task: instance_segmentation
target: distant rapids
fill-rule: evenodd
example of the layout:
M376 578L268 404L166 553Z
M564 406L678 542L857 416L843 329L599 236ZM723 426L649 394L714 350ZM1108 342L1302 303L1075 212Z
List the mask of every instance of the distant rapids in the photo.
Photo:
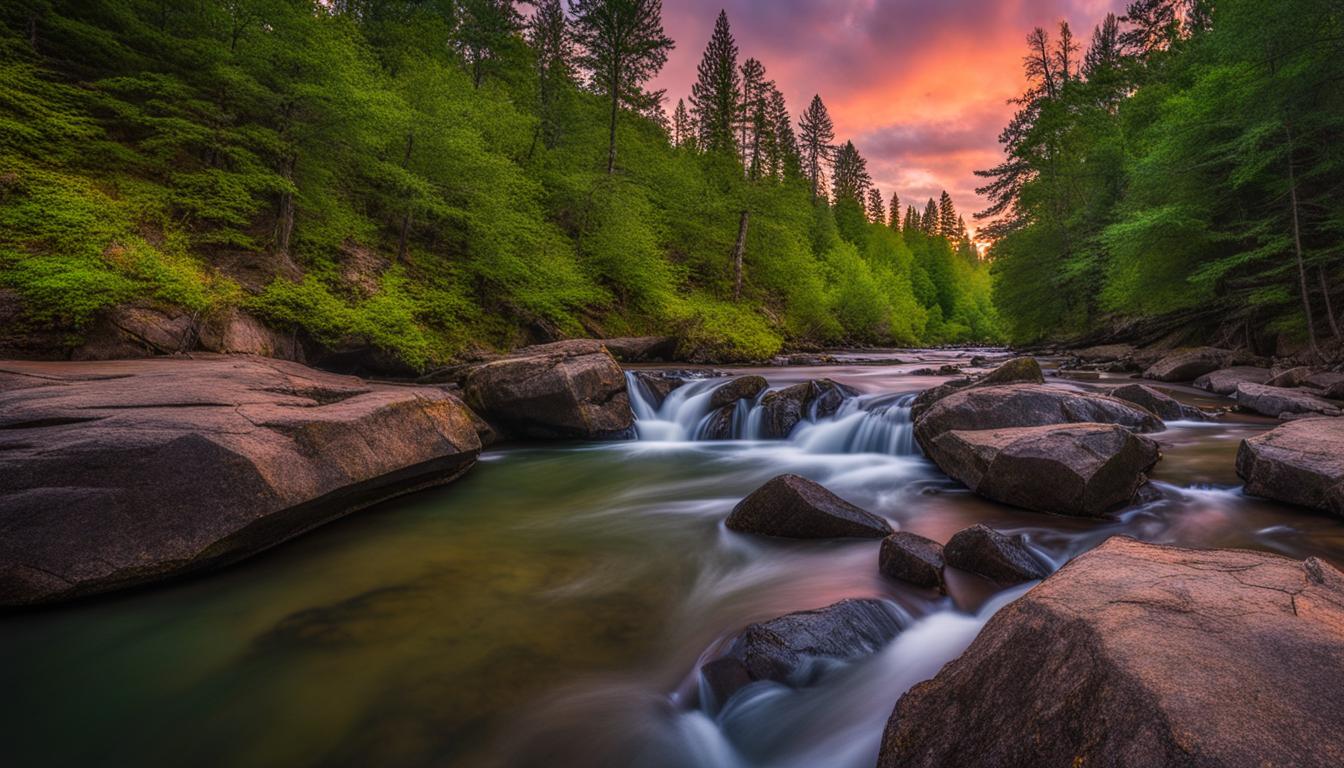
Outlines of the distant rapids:
M855 395L846 399L831 416L818 415L815 401L785 440L805 452L819 454L876 454L907 456L919 454L914 441L911 408L916 394ZM678 442L710 440L716 420L709 406L714 391L732 379L693 380L671 391L660 405L645 382L632 373L626 373L627 381L639 439L645 441ZM736 402L726 440L765 440L763 391L752 400L742 399Z

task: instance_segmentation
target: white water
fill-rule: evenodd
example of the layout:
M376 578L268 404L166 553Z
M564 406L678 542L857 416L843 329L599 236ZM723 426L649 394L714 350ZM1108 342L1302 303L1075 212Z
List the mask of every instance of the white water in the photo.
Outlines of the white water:
M918 456L914 441L910 407L915 394L899 395L854 396L845 400L832 416L819 416L814 405L785 440L807 454L880 454L892 456ZM709 408L714 391L732 379L710 379L690 382L672 391L661 404L655 405L656 398L637 376L627 373L627 382L639 440L655 442L706 441L716 416ZM729 440L765 440L763 392L754 399L736 401Z

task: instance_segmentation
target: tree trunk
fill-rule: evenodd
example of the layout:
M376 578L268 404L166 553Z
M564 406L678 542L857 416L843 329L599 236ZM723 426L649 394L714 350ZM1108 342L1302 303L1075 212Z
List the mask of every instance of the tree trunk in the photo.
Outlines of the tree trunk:
M1285 132L1288 142L1288 178L1290 186L1290 198L1294 247L1298 271L1299 283L1310 348L1314 356L1319 360L1321 356L1317 342L1312 311L1308 289L1301 237L1298 194L1296 180L1293 139L1290 126L1285 122Z
M277 252L288 254L294 225L295 213L294 195L291 190L287 190L281 195L277 219L275 239ZM293 173L297 158L291 154L285 161L281 169L282 177L293 185Z
M607 172L609 175L614 173L616 158L616 140L617 122L619 103L619 95L613 88L611 103L609 129L609 146Z
M742 292L743 276L743 263L749 220L749 211L743 210L740 214L738 233L733 253L734 277L734 301L739 300Z
M1331 332L1334 338L1338 340L1342 338L1340 328L1333 310L1329 287L1325 273L1324 268L1318 266L1318 278L1328 321Z
M30 12L28 23L28 35L31 48L36 52L38 45L38 29L39 17L37 11Z
M404 262L407 254L408 242L408 235L412 214L412 207L409 202L402 218L400 229L397 262ZM414 145L414 130L408 133L403 161L401 165L403 170L407 169L411 158Z

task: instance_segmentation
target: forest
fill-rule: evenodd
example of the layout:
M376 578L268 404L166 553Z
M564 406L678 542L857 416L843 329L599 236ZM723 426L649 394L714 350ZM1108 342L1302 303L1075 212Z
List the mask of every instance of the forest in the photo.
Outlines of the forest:
M534 5L502 0L203 0L181 3L19 0L0 9L0 290L21 306L21 323L64 330L71 345L99 314L118 305L169 307L198 319L240 309L275 327L331 347L374 346L417 370L486 351L571 336L677 335L688 358L723 361L766 359L782 350L844 344L908 345L1001 340L1003 334L991 297L990 274L950 196L908 206L876 188L854 143L838 139L821 95L793 113L761 62L738 50L726 13L705 21L709 40L692 93L671 97L648 86L676 44L662 30L660 0L547 0Z
M994 300L1007 336L1017 342L1103 333L1128 320L1154 318L1206 329L1207 341L1269 350L1280 335L1314 350L1341 342L1339 305L1344 265L1344 28L1340 3L1330 0L1285 0L1271 4L1243 0L1136 0L1121 19L1112 14L1096 27L1085 50L1065 22L1053 31L1037 28L1028 38L1025 60L1030 86L1017 102L1018 111L1001 136L1005 162L981 173L993 205L984 213L993 245Z

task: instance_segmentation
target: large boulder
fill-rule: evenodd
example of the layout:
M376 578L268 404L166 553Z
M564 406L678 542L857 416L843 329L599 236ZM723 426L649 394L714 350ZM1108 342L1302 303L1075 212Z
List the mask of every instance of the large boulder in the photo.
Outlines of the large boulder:
M1344 373L1334 372L1320 372L1312 374L1306 378L1305 385L1314 388L1324 397L1337 400L1344 400Z
M1206 414L1198 408L1184 404L1167 394L1151 387L1136 383L1122 386L1111 391L1109 396L1141 406L1166 421L1202 421L1208 418Z
M1031 766L1256 768L1261 766L1328 767L1344 764L1344 579L1344 574L1314 557L1301 563L1273 554L1236 550L1188 550L1115 538L1076 559L1022 597L1000 610L961 657L906 693L896 705L882 740L878 768L997 768Z
M1161 358L1146 369L1143 374L1144 378L1169 382L1190 381L1212 372L1228 366L1236 355L1234 351L1210 347L1177 350Z
M1038 362L1033 357L1019 357L1007 361L988 373L978 377L953 380L925 390L918 395L912 404L912 417L917 420L935 403L952 394L961 390L1012 384L1044 384L1044 377Z
M756 375L733 377L712 391L708 403L708 408L712 410L735 404L739 400L752 400L769 385L763 377Z
M1246 366L1238 366L1219 370L1201 376L1194 381L1193 385L1198 388L1206 390L1216 394L1225 396L1234 394L1242 383L1265 384L1271 377L1272 373L1270 369Z
M953 430L983 430L1071 423L1094 423L1117 424L1135 432L1154 432L1164 428L1162 421L1149 411L1128 402L1105 396L1043 386L1018 384L1013 385L965 389L946 396L917 417L915 428L916 439L926 452L932 450L934 437Z
M1325 399L1300 389L1288 389L1248 383L1243 383L1237 388L1235 398L1239 408L1272 417L1297 414L1319 414L1331 416L1341 416L1340 404Z
M634 421L623 371L599 341L577 340L525 348L509 356L470 367L461 378L464 397L468 404L504 433L518 437L548 439L605 439L629 437Z
M728 517L725 524L730 530L781 537L808 539L841 538L884 538L893 532L891 526L884 520L842 499L817 483L793 474L785 474L774 478L739 502Z
M945 584L943 575L944 557L942 545L914 533L899 531L882 540L879 552L879 572L888 577L920 587L945 591Z
M851 388L828 379L820 379L801 383L766 393L761 399L763 436L772 439L783 439L789 436L797 424L811 416L823 418L833 415L844 401L858 394Z
M411 490L448 482L473 465L481 446L470 412L456 397L440 389L374 385L276 360L208 356L193 360L158 359L99 363L5 363L0 366L0 605L51 602L143 584L237 561L351 512Z
M720 707L739 689L753 682L767 680L794 686L806 685L817 672L816 660L853 660L869 656L882 648L902 630L900 615L892 605L877 599L851 599L820 609L794 613L746 627L734 640L726 653L701 667L701 673L713 698L713 702L704 702L711 710Z
M1117 425L1085 423L971 431L951 430L938 435L927 448L928 456L947 474L980 495L996 501L1038 511L1096 518L1128 503L1147 480L1146 474L1162 456L1156 442Z
M677 337L655 337L626 337L606 339L602 342L616 360L627 363L668 362L676 359L678 341Z
M1239 447L1236 463L1237 474L1245 481L1245 493L1265 497L1329 512L1344 517L1344 419L1330 418L1313 418L1289 422L1263 434L1244 440Z
M954 534L943 549L945 564L955 568L980 575L1004 585L1008 585L1045 578L1050 570L1034 556L1018 536L1008 536L981 523Z

